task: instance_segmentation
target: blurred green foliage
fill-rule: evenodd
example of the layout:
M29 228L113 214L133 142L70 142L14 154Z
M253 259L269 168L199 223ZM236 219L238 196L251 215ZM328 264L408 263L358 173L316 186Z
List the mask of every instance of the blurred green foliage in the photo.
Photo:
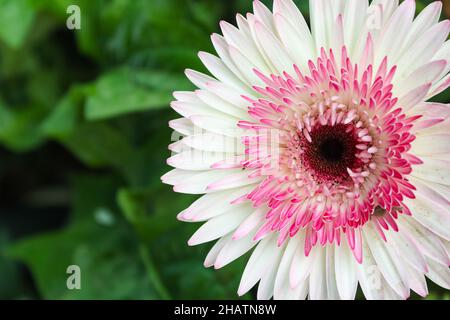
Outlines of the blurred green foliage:
M193 89L182 72L186 68L204 70L197 57L198 50L214 52L208 35L219 31L218 23L221 19L234 20L235 12L249 12L252 1L176 0L0 0L0 179L0 187L6 202L0 205L0 298L89 299L232 299L237 297L236 292L246 257L221 270L204 269L203 260L210 245L189 248L185 243L197 226L176 222L176 214L193 201L194 197L176 194L160 183L160 176L168 170L164 160L169 156L170 131L166 123L177 115L168 108L172 91ZM82 269L82 290L68 290L66 286L66 268L74 263ZM81 9L81 30L66 29L67 7L76 3ZM301 10L307 14L307 1L298 0ZM440 290L434 290L432 298L443 298ZM443 102L450 97L441 96Z

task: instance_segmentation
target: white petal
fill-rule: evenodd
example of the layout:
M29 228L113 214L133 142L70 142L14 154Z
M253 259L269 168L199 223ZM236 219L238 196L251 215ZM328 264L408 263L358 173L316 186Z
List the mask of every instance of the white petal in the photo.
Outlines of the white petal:
M424 101L426 96L430 89L432 85L431 83L426 83L408 92L402 96L401 97L398 102L397 105L401 107L402 108L404 112L406 112L418 104Z
M263 275L259 284L257 294L257 300L269 300L273 295L276 275L278 270L281 259L281 256L283 252L282 248L277 247L272 257L270 262L266 264L267 269Z
M301 12L295 3L291 0L273 0L273 14L280 14L286 17L290 21L292 25L297 25L303 31L310 30Z
M304 17L298 8L292 0L274 0L274 16L280 15L284 17L287 22L295 29L296 34L300 37L299 39L302 46L302 51L304 51L306 56L311 59L313 56L315 51L315 47L313 39L309 28ZM280 35L281 37L281 30L277 29Z
M337 275L335 267L335 262L336 258L335 251L339 250L339 248L333 245L324 248L325 252L325 265L326 273L325 271L326 282L327 300L339 300L340 298L338 290Z
M242 94L246 94L247 96L252 97L251 95L243 90L241 92L230 86L218 81L211 77L196 71L187 69L185 72L190 81L194 84L199 88L204 90L208 90L214 93L218 96L236 106L247 110L248 102L242 98Z
M254 26L257 40L267 60L271 62L271 63L279 75L285 71L289 73L293 74L294 71L293 66L294 62L293 61L280 42L262 23L255 19Z
M355 57L355 50L357 46L360 41L365 41L365 33L361 31L366 30L367 14L369 4L367 0L347 0L344 18L344 30L345 32L344 37L346 46L350 57ZM354 30L358 30L361 32L354 32Z
M411 152L419 156L433 156L439 154L446 154L450 153L450 134L434 134L432 135L418 135L416 139L412 144Z
M275 280L274 295L274 299L281 300L291 300L304 299L307 294L307 281L305 281L294 288L291 288L289 278L289 272L294 255L299 244L299 238L296 236L287 240L288 242L278 269L277 275Z
M326 49L330 47L330 38L333 24L335 20L332 15L332 9L325 0L310 0L309 3L312 34L315 40L315 44L317 49L317 53L319 53L322 47Z
M255 74L254 69L257 69L262 72L269 73L271 72L267 70L261 70L251 61L241 53L238 49L231 45L230 45L228 49L229 50L229 54L231 58L236 65L247 80L248 83L253 86L256 85L262 86L264 84L260 78Z
M290 284L291 288L295 288L301 283L306 280L310 273L313 264L314 264L316 248L313 247L309 255L305 257L304 244L304 236L302 232L299 242L300 243L293 258L289 273L290 275Z
M223 83L216 81L212 81L205 83L205 88L231 104L244 110L248 110L249 102L242 97L244 95L250 98L254 99L254 96L245 92L237 91Z
M356 262L354 258L352 253L348 247L347 242L343 242L340 246L336 248L335 252L336 258L335 265L337 286L341 299L346 300L352 300L355 298L358 282L356 268Z
M232 173L240 171L240 170L235 171L229 170L210 170L206 171L199 171L199 173L183 180L182 182L178 183L173 187L175 192L191 194L203 194L212 191L207 189L208 185L223 178Z
M448 185L440 184L436 183L426 180L421 180L421 182L422 182L428 186L433 190L437 192L442 196L447 199L450 199L450 186Z
M335 0L331 2L333 16L334 18L338 16L338 15L342 15L344 14L346 2L348 0Z
M229 69L240 79L245 83L246 82L245 78L229 55L228 48L229 46L224 37L220 35L216 34L212 34L211 39L211 40L216 51L223 62L227 67Z
M250 178L248 177L250 173L246 170L238 170L240 171L231 172L225 177L210 184L207 189L211 191L218 191L222 190L231 189L257 183L263 179L259 177ZM222 171L227 171L226 169Z
M404 79L400 74L395 77L394 89L397 85L397 88L394 92L394 96L402 96L412 90L425 84L434 83L445 69L447 65L447 60L435 60L424 65L415 71Z
M416 199L405 199L404 201L405 203L411 211L414 218L424 226L438 235L450 241L450 215L448 215L448 208L444 208L436 205L435 203L431 203L424 197L419 193L416 194Z
M308 29L307 34L303 34L299 33L296 29L283 15L279 14L275 14L274 18L277 30L280 35L280 39L292 58L294 63L303 71L307 70L307 64L308 60L314 58L313 50L313 45L311 44L312 38Z
M424 227L416 221L411 217L400 216L398 220L399 226L403 233L408 233L408 236L414 239L420 248L422 253L428 257L439 263L443 265L450 265L450 259L447 254L445 249L442 244L439 237Z
M221 21L220 26L224 36L228 44L232 45L237 48L251 61L261 70L269 71L270 70L267 65L253 40L250 35L245 33L246 32L241 31L225 21Z
M383 286L382 284L383 292L383 299L386 300L405 300L405 298L396 293L389 285L387 281L384 279L382 280Z
M316 251L314 262L311 268L310 274L309 285L309 300L323 300L327 299L326 267L325 250L326 249L318 247Z
M197 171L182 170L176 168L168 172L161 177L162 182L171 185L175 185L182 182L186 179L192 178L192 177L197 175L200 173Z
M424 135L439 134L448 133L448 129L450 126L450 117L445 117L445 111L440 115L433 118L424 116L414 124L414 126L411 131L413 133L417 135ZM444 158L445 160L445 155Z
M410 267L407 267L408 276L411 289L421 296L425 298L428 294L428 290L427 286L426 279L423 272L419 271L416 270Z
M408 48L411 44L427 30L439 21L439 18L441 14L442 8L442 2L436 1L429 5L423 10L420 13L416 18L408 35L403 48Z
M447 65L446 67L440 76L440 78L441 78L447 74L450 70L450 42L448 39L439 50L433 58L433 60L445 60L447 61Z
M260 241L256 248L253 252L246 266L242 276L238 291L238 295L242 296L242 295L246 293L261 279L265 272L268 265L272 260L274 255L278 249L275 235L270 235L272 236L267 237Z
M422 156L421 159L424 163L421 165L414 166L413 171L411 175L418 178L429 181L446 185L450 185L450 161L440 160Z
M439 117L448 118L450 117L450 104L446 104L430 102L425 102L416 106L412 109L410 111L411 114L418 114L428 118L435 118Z
M179 133L183 135L188 135L193 134L194 130L194 126L190 119L184 118L178 118L180 119L175 119L170 121L169 123L169 127L175 130Z
M426 275L428 278L437 284L442 287L450 290L450 270L447 266L443 266L431 260L428 260L428 262L430 270Z
M182 152L171 157L167 161L168 164L173 167L185 170L198 170L198 171L211 169L212 165L219 162L233 157L233 153L217 152L210 152L199 150L192 149L192 150Z
M399 5L399 0L373 0L371 4L371 6L382 5L383 9L383 18L386 21L391 18L391 17Z
M374 40L376 41L381 32L383 28L390 19L397 8L399 4L399 0L373 0L370 5L368 11L368 17L367 26L372 35Z
M274 16L276 28L281 39L285 47L286 47L294 61L302 70L307 67L307 61L310 59L314 59L316 48L309 28L302 14L295 4L290 0L274 0Z
M246 237L236 240L232 239L223 247L218 255L214 264L214 269L219 269L227 265L236 259L242 256L257 244L257 242L253 241L253 235L249 233Z
M206 257L204 262L204 266L208 268L209 267L213 266L218 254L219 254L221 249L226 245L231 238L231 234L228 235L219 239L210 250Z
M215 204L197 211L185 212L184 216L188 221L193 222L203 222L222 215L227 215L231 211L247 212L247 215L245 218L252 213L254 209L250 207L248 203L232 204L229 199L233 199L233 196L229 196L225 198L223 197L215 203ZM236 196L236 191L231 194Z
M434 84L430 90L430 91L426 97L426 100L430 99L435 96L445 91L450 85L450 74L448 74L440 80L435 84Z
M171 106L176 112L185 117L188 118L195 115L205 115L210 116L221 117L232 120L236 120L237 118L226 115L226 114L216 110L205 104L200 101L198 102L192 102L172 101Z
M184 139L173 142L168 147L168 148L172 153L173 154L180 153L186 151L190 149L191 148L184 143Z
M394 291L403 297L409 297L409 291L408 287L404 284L403 280L403 276L398 268L398 267L391 257L389 249L388 250L389 243L384 243L372 225L369 223L364 226L363 231L364 236L365 240L368 244L379 269L388 283Z
M250 28L247 20L245 17L238 13L236 16L236 20L239 31L245 36L250 39L252 39L252 36Z
M450 22L449 20L443 21L429 29L409 47L399 60L398 69L397 71L401 74L406 69L410 69L414 70L426 63L435 55L447 38L450 28Z
M447 241L442 239L442 241L443 245L446 250L447 253L450 259L450 241ZM450 263L449 264L450 266Z
M344 28L343 17L341 13L335 20L334 25L331 32L330 48L334 51L336 55L336 59L341 60L341 56L342 48L345 44L344 33Z
M432 188L427 184L420 180L412 178L411 181L417 189L416 193L420 195L422 199L427 199L428 202L431 202L438 207L444 208L443 209L443 211L448 213L450 216L450 200L444 196L443 196L436 190Z
M252 190L251 186L241 188L233 189L212 193L206 194L201 197L195 201L186 209L178 216L184 220L191 221L201 221L200 217L207 217L211 215L209 214L217 215L222 213L226 211L233 201L242 196L243 196Z
M271 11L262 3L258 0L254 0L256 1L253 1L253 5L254 13L257 19L263 23L266 28L272 32L275 32L275 29L273 19L273 15Z
M383 289L383 284L384 280L380 270L370 250L366 241L363 241L362 245L363 247L363 255L362 264L356 264L357 268L357 276L362 290L366 299L371 300L379 300L384 298Z
M210 108L224 113L240 120L245 120L250 118L246 110L234 105L231 103L223 99L211 92L204 90L196 90L196 94L200 101L201 101Z
M209 76L194 70L188 69L185 72L186 75L191 82L199 88L203 89L207 88L206 84L209 82L213 82L217 81L217 80Z
M222 60L211 54L204 52L199 52L199 56L202 62L215 78L239 90L248 90L248 86L241 81L227 66Z
M199 101L194 92L190 91L175 91L177 92L173 92L173 95L176 100L186 102L197 102Z
M376 43L377 48L376 65L379 65L386 55L391 58L396 56L404 41L409 31L410 31L415 11L415 0L406 0L400 5L391 18L381 31L380 33L380 37ZM391 45L395 43L395 46Z
M219 238L227 234L233 230L250 214L251 210L251 205L241 205L239 206L230 206L230 210L225 213L218 216L212 218L201 226L188 241L188 245L192 246L211 241Z
M398 232L394 232L390 230L385 233L388 242L392 244L395 248L397 253L401 257L417 270L423 273L427 271L427 267L425 258L422 254L418 245L414 238L408 236L408 233L402 233L402 229Z
M266 206L262 206L257 209L250 215L241 224L236 230L233 235L233 239L237 240L244 237L247 237L251 231L252 231L259 225L263 222L265 218L265 214L268 212L268 208Z
M223 152L230 153L236 155L243 153L245 148L242 142L238 139L212 133L207 132L202 134L195 134L187 137L182 140L188 146L195 149L205 151L218 153Z
M190 120L198 127L213 133L222 134L231 137L235 137L240 136L240 130L237 130L237 125L238 121L223 117L219 117L202 115L195 115L190 117Z

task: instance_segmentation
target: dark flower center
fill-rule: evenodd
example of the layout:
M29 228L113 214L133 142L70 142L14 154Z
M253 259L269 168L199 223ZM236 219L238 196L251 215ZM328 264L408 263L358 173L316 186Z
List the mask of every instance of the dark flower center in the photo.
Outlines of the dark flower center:
M304 159L305 163L313 172L314 176L318 182L322 182L329 181L337 183L342 183L350 180L347 168L353 169L360 165L359 160L356 156L357 151L356 147L357 141L357 137L354 129L352 125L346 125L340 124L335 126L318 126L311 131L311 138L312 142L305 145L305 152Z
M342 160L343 154L344 156L346 149L345 151L346 146L342 141L337 138L331 138L322 142L320 146L318 147L319 149L320 156L325 160L331 162L338 162Z

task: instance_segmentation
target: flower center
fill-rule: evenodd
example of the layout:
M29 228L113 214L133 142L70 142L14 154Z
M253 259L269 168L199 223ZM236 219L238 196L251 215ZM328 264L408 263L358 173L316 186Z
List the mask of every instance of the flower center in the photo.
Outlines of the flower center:
M318 146L319 155L326 161L332 163L338 163L343 159L343 155L346 153L345 150L347 146L340 139L334 138L329 138L325 140Z
M302 164L314 171L314 177L317 183L326 182L342 183L350 179L347 168L355 168L358 164L355 156L356 152L356 141L353 128L349 125L340 125L333 126L317 126L311 133L311 138L312 142L310 143L304 139L303 143L303 147L305 151Z

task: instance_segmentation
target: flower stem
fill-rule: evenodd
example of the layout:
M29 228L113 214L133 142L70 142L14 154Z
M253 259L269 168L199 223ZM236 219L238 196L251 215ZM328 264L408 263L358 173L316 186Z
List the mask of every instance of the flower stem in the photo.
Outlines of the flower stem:
M147 247L143 244L140 244L139 248L140 254L145 265L150 282L154 285L155 289L160 296L164 300L170 300L171 297L161 278L157 269L151 257Z

